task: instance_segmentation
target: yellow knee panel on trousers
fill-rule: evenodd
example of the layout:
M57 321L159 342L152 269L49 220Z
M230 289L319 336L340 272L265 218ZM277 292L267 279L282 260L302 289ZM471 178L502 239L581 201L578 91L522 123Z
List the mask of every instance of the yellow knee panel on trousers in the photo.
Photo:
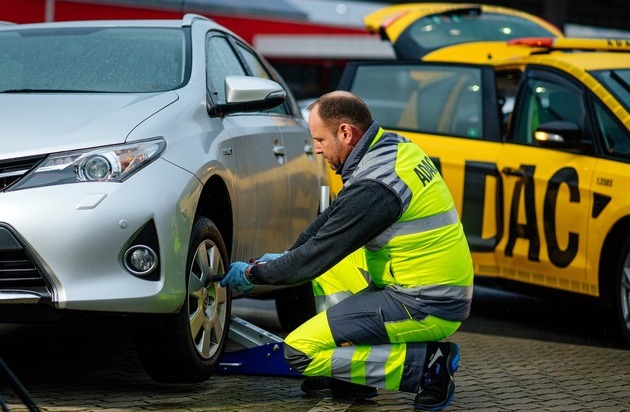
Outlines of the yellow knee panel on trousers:
M295 349L307 355L312 360L307 369L305 370L304 375L310 376L315 375L330 376L330 363L332 352L336 346L327 319L326 312L321 312L300 326L288 335L285 339L285 343Z
M349 255L332 268L318 277L312 280L312 284L316 307L317 312L321 312L351 295L355 294L364 289L368 286L367 266L363 249L359 249Z

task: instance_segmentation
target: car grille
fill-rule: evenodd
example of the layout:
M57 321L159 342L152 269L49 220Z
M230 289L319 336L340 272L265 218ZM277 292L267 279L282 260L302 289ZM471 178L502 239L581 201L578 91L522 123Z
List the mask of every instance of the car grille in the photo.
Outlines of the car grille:
M4 190L17 181L32 169L46 157L44 156L38 156L34 157L29 157L6 160L0 160L0 192Z
M46 282L37 267L27 254L26 251L8 228L0 226L0 291L5 290L40 290L46 287Z

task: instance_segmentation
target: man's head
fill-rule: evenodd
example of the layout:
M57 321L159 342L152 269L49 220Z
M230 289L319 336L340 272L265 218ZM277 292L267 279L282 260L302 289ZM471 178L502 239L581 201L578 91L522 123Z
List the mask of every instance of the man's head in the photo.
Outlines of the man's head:
M349 154L372 123L372 117L366 104L358 96L346 91L335 91L322 96L309 106L309 128L314 141L316 154L321 154L328 162L332 169L337 170L345 161Z

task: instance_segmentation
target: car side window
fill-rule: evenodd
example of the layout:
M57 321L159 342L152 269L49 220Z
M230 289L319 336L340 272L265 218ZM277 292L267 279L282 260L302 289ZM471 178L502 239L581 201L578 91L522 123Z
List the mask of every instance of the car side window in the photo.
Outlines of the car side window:
M521 105L518 109L518 115L513 126L510 141L534 146L538 144L534 137L534 133L541 124L554 121L566 121L574 123L579 127L583 134L586 129L585 118L585 108L583 94L581 90L563 83L553 81L549 79L528 78L521 90Z
M252 71L252 75L258 77L267 79L271 79L270 75L258 58L248 49L239 43L237 46L240 53L243 58L248 66L248 68Z
M228 41L224 36L211 34L207 40L206 67L207 73L208 89L212 96L213 101L223 103L226 101L225 88L225 78L229 75L246 75L245 71Z
M275 80L267 70L264 65L256 55L249 49L245 47L242 44L238 43L237 44L238 49L241 55L251 72L253 76L271 80ZM271 109L265 111L267 112L284 114L288 114L286 108L284 104L281 104Z
M481 69L477 68L453 66L407 65L365 65L357 68L351 91L363 98L371 109L374 118L385 128L460 137L479 138L483 136L482 83Z
M603 139L603 147L606 156L615 158L630 159L630 137L626 129L621 126L615 118L604 106L601 102L595 100L595 114L598 130Z

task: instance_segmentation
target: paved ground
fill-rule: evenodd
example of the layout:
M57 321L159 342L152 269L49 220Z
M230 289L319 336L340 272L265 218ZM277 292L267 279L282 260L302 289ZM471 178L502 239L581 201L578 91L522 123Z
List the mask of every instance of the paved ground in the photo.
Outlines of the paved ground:
M336 412L399 411L412 410L413 395L385 391L372 400L353 403L304 397L299 389L300 380L295 378L224 375L215 376L205 383L192 385L168 385L155 383L145 375L138 362L128 332L92 327L88 325L82 328L26 329L22 327L0 334L0 343L4 346L11 343L12 336L22 344L19 348L8 351L6 357L42 411L248 411ZM462 355L459 371L456 375L457 393L448 411L630 411L630 351L614 347L592 346L464 331L455 333L452 339L460 344ZM0 385L0 393L4 394L11 411L26 411L5 385ZM18 352L29 356L16 356Z

